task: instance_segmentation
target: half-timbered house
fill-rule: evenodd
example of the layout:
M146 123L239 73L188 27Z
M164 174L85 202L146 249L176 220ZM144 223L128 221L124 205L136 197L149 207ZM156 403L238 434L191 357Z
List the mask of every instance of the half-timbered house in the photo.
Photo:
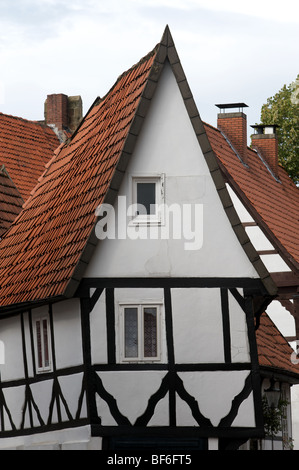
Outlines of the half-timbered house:
M1 370L0 405L0 444L1 448L104 449L164 449L186 450L233 448L251 438L264 436L261 389L255 330L256 320L276 295L276 286L248 236L234 208L216 157L195 104L168 27L159 44L137 64L120 76L106 96L96 99L70 141L56 151L18 218L0 243L1 306L0 310Z

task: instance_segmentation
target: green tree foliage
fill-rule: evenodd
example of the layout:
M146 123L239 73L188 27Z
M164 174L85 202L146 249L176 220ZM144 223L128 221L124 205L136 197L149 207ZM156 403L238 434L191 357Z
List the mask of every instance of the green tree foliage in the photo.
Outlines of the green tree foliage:
M277 130L279 146L279 162L285 169L296 184L299 184L299 73L297 79L288 86L284 85L281 90L272 97L268 98L267 103L262 106L261 113L261 123L269 125L276 124L280 127Z

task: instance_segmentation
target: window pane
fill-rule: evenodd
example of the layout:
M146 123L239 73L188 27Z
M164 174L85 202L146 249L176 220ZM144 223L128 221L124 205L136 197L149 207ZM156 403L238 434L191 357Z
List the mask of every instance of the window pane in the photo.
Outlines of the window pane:
M144 319L144 357L157 357L157 308L152 308L146 307L143 309Z
M36 326L37 344L37 348L38 364L38 368L42 368L43 367L42 350L42 345L41 330L41 326L40 321L36 321Z
M149 214L147 215L155 214L156 210L155 203L156 205L156 183L143 183L145 182L139 183L137 181L137 204L142 205L144 208L142 214ZM141 209L139 212L141 213Z
M46 319L44 319L43 322L43 331L44 349L44 365L45 367L49 367L49 358L48 339L48 323Z
M132 357L138 357L138 308L124 308L124 319L125 341L125 357L129 358Z

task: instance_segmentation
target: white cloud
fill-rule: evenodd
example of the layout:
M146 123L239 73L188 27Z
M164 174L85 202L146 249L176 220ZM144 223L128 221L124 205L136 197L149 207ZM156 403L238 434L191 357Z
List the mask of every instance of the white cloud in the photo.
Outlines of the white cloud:
M298 73L298 28L294 22L299 20L297 1L287 0L277 8L278 2L265 0L246 2L227 0L132 0L18 0L10 2L0 0L0 59L1 79L5 95L0 111L33 119L43 119L43 104L47 94L54 93L81 94L86 111L98 95L103 96L110 88L119 75L152 49L161 38L165 25L169 24L178 52L200 112L204 119L213 124L210 116L216 116L214 103L224 101L244 101L258 113L258 108L284 84L293 81ZM279 10L280 23L276 22ZM257 114L252 122L259 119Z
M220 11L252 16L260 18L282 22L292 22L299 23L299 5L298 0L284 0L283 4L280 0L252 0L248 2L237 0L184 0L183 2L180 0L143 0L143 5L162 8L165 7L180 10L189 10L203 9L220 12ZM131 0L135 5L139 4L141 0Z

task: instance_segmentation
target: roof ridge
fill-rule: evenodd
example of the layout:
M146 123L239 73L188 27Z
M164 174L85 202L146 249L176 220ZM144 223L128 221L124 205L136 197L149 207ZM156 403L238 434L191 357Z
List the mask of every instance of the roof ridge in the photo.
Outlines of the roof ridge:
M153 57L156 53L160 44L159 42L154 48L143 57L136 63L120 75L118 77L113 85L103 97L99 97L95 100L94 105L96 105L101 101L105 100L106 97L110 95L111 91L115 88L121 79L130 73L136 68L137 68L144 63L151 57Z
M32 124L36 124L44 128L50 127L43 121L41 120L34 120L25 118L18 116L13 115L1 112L0 113L0 117L2 116L13 119L18 120L23 122Z

